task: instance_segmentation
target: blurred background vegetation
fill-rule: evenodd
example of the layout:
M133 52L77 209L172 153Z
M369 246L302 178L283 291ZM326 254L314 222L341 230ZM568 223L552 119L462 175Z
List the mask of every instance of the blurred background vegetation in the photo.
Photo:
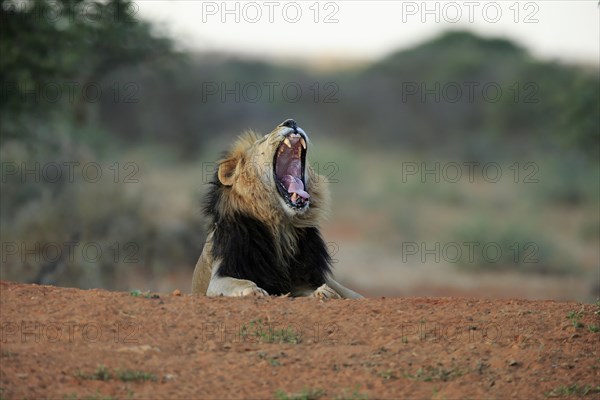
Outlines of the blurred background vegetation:
M394 53L376 62L320 69L269 62L226 54L185 52L143 20L129 16L129 1L32 1L17 3L1 0L0 5L0 67L2 83L0 110L0 155L2 166L0 225L2 252L1 279L87 288L174 290L188 290L193 268L203 246L205 230L200 201L218 154L244 128L267 132L284 119L294 117L314 141L311 163L330 180L334 198L332 216L324 228L341 280L370 295L462 295L593 300L599 293L600 189L600 83L598 66L579 66L536 59L517 43L501 38L484 38L465 31L451 31L410 49ZM492 183L481 169L491 162L503 175ZM503 250L493 261L479 250L488 242ZM443 173L462 165L462 177L455 182ZM48 18L48 9L59 4L62 10L58 18ZM462 257L449 256L453 242L463 251ZM480 243L470 259L465 242ZM439 260L423 251L439 245ZM440 178L436 183L435 174L421 174L438 166ZM94 13L82 15L81 9L92 4ZM467 165L474 165L473 179L467 178Z

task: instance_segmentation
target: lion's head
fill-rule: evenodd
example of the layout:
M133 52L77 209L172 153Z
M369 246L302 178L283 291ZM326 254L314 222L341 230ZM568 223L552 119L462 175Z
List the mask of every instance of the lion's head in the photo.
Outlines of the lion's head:
M270 133L261 137L253 132L246 133L239 138L231 149L219 163L209 208L212 204L212 215L217 214L222 217L236 213L245 213L269 225L290 224L296 227L317 226L324 213L327 202L327 196L324 179L316 174L307 162L307 156L310 146L307 134L293 120L289 119L279 125Z

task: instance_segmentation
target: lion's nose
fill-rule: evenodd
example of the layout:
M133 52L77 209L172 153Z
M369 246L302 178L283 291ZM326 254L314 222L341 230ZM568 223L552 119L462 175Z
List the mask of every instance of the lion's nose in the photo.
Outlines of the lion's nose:
M287 119L278 126L284 127L288 127L291 128L295 131L297 131L297 124L295 120L291 119Z

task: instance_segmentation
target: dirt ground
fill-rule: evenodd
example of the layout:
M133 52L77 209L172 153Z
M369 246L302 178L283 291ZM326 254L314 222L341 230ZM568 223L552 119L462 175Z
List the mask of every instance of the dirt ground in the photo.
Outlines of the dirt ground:
M0 282L1 340L0 395L1 399L115 399L336 398L340 399L457 398L537 398L575 396L600 399L600 342L598 305L544 301L506 300L480 300L464 298L378 298L322 301L305 298L277 298L255 299L207 298L175 293L146 294L73 289Z

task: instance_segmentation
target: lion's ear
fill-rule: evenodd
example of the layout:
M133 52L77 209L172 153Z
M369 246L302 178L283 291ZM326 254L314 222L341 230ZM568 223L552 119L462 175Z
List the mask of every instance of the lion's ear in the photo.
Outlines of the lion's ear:
M226 186L233 186L235 172L238 162L237 158L233 158L222 161L219 165L218 170L218 178L221 183Z

